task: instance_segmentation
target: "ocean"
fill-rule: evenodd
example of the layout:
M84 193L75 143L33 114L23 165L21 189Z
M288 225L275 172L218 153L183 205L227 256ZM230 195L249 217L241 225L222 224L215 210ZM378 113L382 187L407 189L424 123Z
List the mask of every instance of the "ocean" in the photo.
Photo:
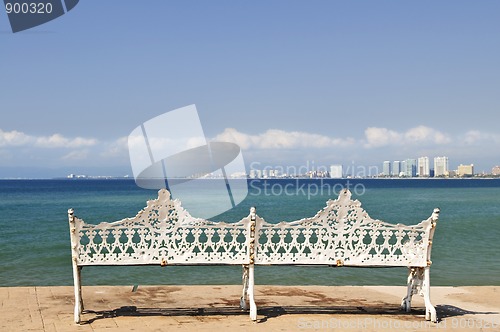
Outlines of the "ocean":
M340 188L349 186L355 198L359 199L371 217L394 223L415 224L429 217L435 207L440 207L441 213L433 243L431 278L431 286L500 285L500 179L300 179L275 179L271 180L249 180L249 194L243 203L211 220L236 221L247 215L251 206L257 206L257 213L269 222L290 221L311 216L325 206L326 200L336 197ZM0 286L73 285L69 233L67 208L74 208L76 215L89 223L112 221L135 216L145 205L146 200L156 198L156 191L138 188L132 179L75 180L62 179L58 180L0 180ZM83 285L241 284L241 266L129 266L125 267L87 267L82 270ZM407 268L381 268L273 267L257 266L255 284L298 285L405 285ZM288 184L288 190L282 190Z

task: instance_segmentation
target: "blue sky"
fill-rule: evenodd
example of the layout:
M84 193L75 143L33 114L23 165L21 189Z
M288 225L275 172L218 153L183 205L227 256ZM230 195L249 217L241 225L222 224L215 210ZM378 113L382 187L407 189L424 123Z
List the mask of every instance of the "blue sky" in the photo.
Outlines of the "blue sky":
M500 163L500 114L500 2L496 1L216 1L110 1L84 0L63 17L25 32L11 33L6 13L0 13L0 177L63 176L68 172L118 175L131 174L126 138L138 125L162 113L196 103L206 137L235 141L242 147L247 166L254 162L264 165L303 165L307 163L381 166L382 160L400 160L422 156L449 156L452 169L461 163L474 163L478 172Z

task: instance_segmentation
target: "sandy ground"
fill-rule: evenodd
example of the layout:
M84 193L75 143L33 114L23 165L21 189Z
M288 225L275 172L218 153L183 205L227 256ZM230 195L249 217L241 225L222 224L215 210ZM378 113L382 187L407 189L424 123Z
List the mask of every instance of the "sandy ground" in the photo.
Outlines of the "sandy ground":
M0 331L165 331L175 330L198 331L314 331L384 331L388 330L401 331L500 331L500 287L490 286L468 287L432 287L431 294L433 303L436 307L440 321L436 323L425 322L423 298L414 295L412 312L406 313L399 310L399 304L406 291L405 287L367 286L345 286L337 287L315 286L256 286L255 298L258 308L258 319L255 323L249 319L248 313L239 309L241 286L231 285L227 286L139 286L137 290L130 286L95 286L82 288L85 305L82 325L76 325L73 321L73 287L0 287Z

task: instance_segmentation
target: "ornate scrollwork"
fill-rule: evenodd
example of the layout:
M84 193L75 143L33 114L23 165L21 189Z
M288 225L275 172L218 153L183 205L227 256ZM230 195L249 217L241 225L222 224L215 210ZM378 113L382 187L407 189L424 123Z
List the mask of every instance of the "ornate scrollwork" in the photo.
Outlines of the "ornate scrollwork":
M409 226L399 224L395 225L371 218L366 211L362 209L361 204L358 200L351 200L351 193L347 190L342 192L336 200L329 200L325 208L317 213L314 217L286 223L270 224L260 219L258 236L259 242L256 264L325 264L335 266L427 266L427 246L422 244L428 241L432 218L423 221L417 225Z
M78 266L90 265L167 264L205 264L209 263L228 264L243 264L248 262L247 247L247 231L245 225L249 222L245 218L236 223L217 223L193 217L183 208L179 200L172 200L167 190L160 190L158 199L148 201L147 206L133 218L128 218L111 223L101 223L97 225L88 224L78 218L72 218L78 233Z
M159 191L159 198L147 202L147 206L134 217L114 222L91 225L72 215L72 221L79 240L76 245L78 265L167 264L244 264L320 264L336 266L340 260L344 266L428 266L429 231L437 217L432 217L414 226L396 225L372 219L357 200L351 200L351 193L347 190L342 192L336 200L329 200L326 206L313 217L290 222L271 224L256 215L254 207L249 216L235 223L215 222L193 217L182 207L180 201L171 199L170 193L164 189Z

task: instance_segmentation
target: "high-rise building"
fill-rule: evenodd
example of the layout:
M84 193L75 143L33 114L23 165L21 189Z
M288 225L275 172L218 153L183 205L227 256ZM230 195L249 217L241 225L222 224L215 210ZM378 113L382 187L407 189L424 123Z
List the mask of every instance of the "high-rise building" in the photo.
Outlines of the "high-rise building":
M442 156L444 157L435 157L434 160L434 176L437 177L444 176L448 176L449 172L448 157Z
M472 177L474 174L474 168L473 164L468 165L464 165L460 164L458 167L457 171L457 175L461 177Z
M423 157L418 158L417 171L417 175L420 177L429 177L430 175L429 158L425 156Z
M417 164L417 160L415 159L406 159L405 162L405 176L410 177L414 177L416 176Z
M402 162L401 160L400 168L400 172L399 176L407 177L406 172L406 162L404 159Z
M384 161L383 164L383 170L382 175L385 176L391 176L392 172L391 171L391 162L389 161Z
M343 166L341 165L331 165L330 168L330 178L342 178L343 176Z
M492 168L492 175L496 175L494 176L500 175L500 166L496 166Z
M395 176L399 176L401 171L401 162L399 161L395 161L393 162L392 175Z

